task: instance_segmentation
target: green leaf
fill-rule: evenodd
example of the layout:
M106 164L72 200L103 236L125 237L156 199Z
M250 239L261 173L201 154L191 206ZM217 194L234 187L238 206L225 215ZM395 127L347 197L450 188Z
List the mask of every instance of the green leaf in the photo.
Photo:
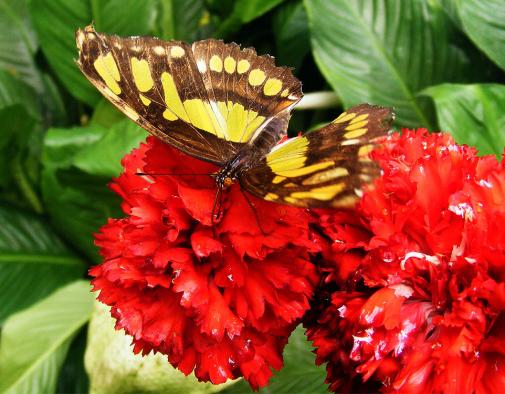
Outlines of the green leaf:
M94 21L97 30L122 35L140 35L149 33L153 28L156 15L156 2L152 0L140 1L130 0L31 0L30 9L33 22L39 37L41 46L44 54L55 73L72 95L93 106L98 100L99 94L80 72L74 61L77 56L74 34L76 29L84 27Z
M58 373L67 352L70 343L79 330L89 319L92 309L93 296L91 295L89 282L77 281L55 292L51 295L28 309L11 316L3 327L0 345L0 393L50 393L55 392Z
M276 61L280 64L287 65L291 67L299 68L305 56L310 51L310 43L307 16L302 1L291 2L284 4L275 12L273 20L273 28L275 35L276 48L277 52Z
M36 183L38 182L40 133L36 121L20 103L0 109L0 188L3 192L2 199L19 206L28 206L38 213L42 213L42 206L36 190Z
M84 367L84 358L87 342L87 327L82 327L71 343L59 374L56 393L89 393L89 380Z
M235 3L234 14L239 16L242 23L247 23L266 13L267 12L284 1L285 0L237 0Z
M121 170L120 159L146 137L146 132L130 121L126 119L107 129L95 124L85 127L78 127L70 129L49 129L44 142L42 181L42 195L53 225L69 242L95 261L100 261L91 236L110 218L121 215L119 198L108 189L107 185L113 176L117 176Z
M4 108L16 104L22 104L26 109L31 117L40 120L41 118L40 108L36 92L29 86L16 78L9 73L5 71L0 70L0 108Z
M35 216L5 205L0 205L0 255L0 286L2 290L0 294L0 323L9 315L32 304L66 283L81 277L85 269L83 262L70 251L54 233L48 225Z
M505 145L505 100L505 85L493 84L475 84L471 85L449 84L442 84L426 89L423 93L433 98L436 108L439 126L441 130L450 132L459 144L465 144L476 147L481 154L501 154Z
M239 29L242 24L248 23L263 15L284 1L285 0L236 0L233 4L233 8L229 16L221 24L216 34L219 37L225 37Z
M194 41L199 38L199 31L205 20L205 7L204 0L160 0L160 8L158 24L160 32L160 37L164 39L175 39L190 42Z
M505 46L505 3L501 0L456 0L456 5L457 13L465 31L473 42L493 61L505 71L505 53L503 49Z
M457 31L438 2L419 0L405 1L401 0L381 1L358 0L354 1L340 0L305 0L308 15L314 57L322 73L342 100L346 108L361 102L366 102L395 107L399 123L405 125L431 127L431 114L425 102L416 94L425 87L447 81L463 81L467 79L469 61L463 52L452 43L457 37Z
M100 99L93 112L92 116L90 120L90 125L94 125L94 124L108 128L112 126L116 123L120 121L125 119L124 116L111 102L104 98Z
M38 181L38 165L40 141L41 141L42 117L36 93L32 88L8 73L0 70L0 188L7 192L2 197L2 199L11 201L16 205L30 205L34 211L40 213L42 208L35 189Z
M39 92L43 91L43 85L40 74L36 67L34 60L34 55L37 49L37 45L32 27L29 20L26 0L0 0L0 69L8 72L12 75L18 78Z
M284 352L284 359L285 363L284 368L280 371L275 373L268 386L258 392L264 394L288 394L295 393L328 394L328 389L324 382L326 375L325 367L319 367L315 365L315 356L312 352L312 347L305 337L303 328L300 325L292 334ZM224 389L221 393L228 394L249 393L253 393L248 384L244 381L240 381L234 385Z

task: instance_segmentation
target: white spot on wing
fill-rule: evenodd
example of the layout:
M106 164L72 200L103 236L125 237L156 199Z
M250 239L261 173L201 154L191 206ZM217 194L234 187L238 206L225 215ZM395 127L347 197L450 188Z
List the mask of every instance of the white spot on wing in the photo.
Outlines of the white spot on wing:
M207 66L205 62L205 60L201 59L200 58L197 62L197 67L200 73L205 73L207 70Z
M153 48L153 52L157 55L161 56L166 54L165 49L164 47L160 46L156 46L154 47Z

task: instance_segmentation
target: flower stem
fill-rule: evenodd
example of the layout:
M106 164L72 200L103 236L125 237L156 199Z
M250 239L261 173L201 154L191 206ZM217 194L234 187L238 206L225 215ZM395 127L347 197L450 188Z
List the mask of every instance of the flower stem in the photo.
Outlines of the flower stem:
M338 96L334 92L330 91L322 91L320 92L316 92L305 94L301 101L294 109L301 110L308 110L328 108L337 107L340 103Z

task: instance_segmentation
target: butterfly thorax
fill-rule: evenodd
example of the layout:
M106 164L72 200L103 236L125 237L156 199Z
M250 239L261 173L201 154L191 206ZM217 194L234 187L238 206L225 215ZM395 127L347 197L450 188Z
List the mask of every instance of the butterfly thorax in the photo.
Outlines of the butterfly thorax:
M242 149L230 160L225 164L217 174L215 178L216 184L219 188L226 189L239 179L241 174L249 169L252 164L257 160L258 152L256 152L252 149Z

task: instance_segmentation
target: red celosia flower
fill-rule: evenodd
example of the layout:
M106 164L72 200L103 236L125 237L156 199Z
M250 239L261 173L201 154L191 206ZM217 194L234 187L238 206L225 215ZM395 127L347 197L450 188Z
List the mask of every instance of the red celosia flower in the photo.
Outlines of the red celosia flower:
M341 212L324 212L320 214L319 230L333 241L321 269L325 277L324 284L320 289L314 309L306 321L308 335L316 347L318 363L327 362L327 381L333 391L381 390L385 392L423 392L468 393L505 392L505 170L505 162L499 163L494 156L477 157L475 149L457 145L448 134L428 134L425 130L411 131L405 130L401 136L397 134L385 139L383 148L373 153L384 173L365 195L352 218Z
M95 238L105 262L90 270L95 290L100 291L99 300L112 307L111 313L117 320L117 326L133 336L134 350L140 352L158 351L167 355L169 362L187 374L194 370L199 379L216 383L244 376L254 389L266 385L272 373L270 368L279 369L282 365L282 352L289 335L307 309L318 277L307 253L317 248L309 236L309 217L306 211L249 197L258 215L260 228L254 213L237 184L225 192L222 219L212 229L211 218L216 191L213 178L201 175L143 176L136 175L138 171L153 174L202 174L217 171L214 166L189 157L152 137L148 141L123 159L124 172L111 186L123 199L122 208L127 216L122 219L110 219Z

